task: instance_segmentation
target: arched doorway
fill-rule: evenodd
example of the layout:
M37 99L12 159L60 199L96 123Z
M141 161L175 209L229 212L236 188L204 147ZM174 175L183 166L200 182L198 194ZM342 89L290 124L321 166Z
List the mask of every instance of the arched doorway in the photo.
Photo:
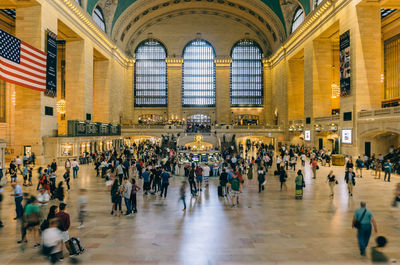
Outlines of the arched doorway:
M191 133L202 133L206 132L207 133L211 131L211 118L209 115L203 114L193 114L195 115L188 116L187 119L187 127L186 132Z

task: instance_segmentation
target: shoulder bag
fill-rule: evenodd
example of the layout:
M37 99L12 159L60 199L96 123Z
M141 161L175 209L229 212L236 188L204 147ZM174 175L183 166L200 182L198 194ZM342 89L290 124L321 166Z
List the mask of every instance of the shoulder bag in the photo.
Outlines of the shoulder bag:
M363 219L367 210L368 209L365 209L360 219L361 220L356 220L354 223L354 227L358 229L360 228L361 224L361 222Z

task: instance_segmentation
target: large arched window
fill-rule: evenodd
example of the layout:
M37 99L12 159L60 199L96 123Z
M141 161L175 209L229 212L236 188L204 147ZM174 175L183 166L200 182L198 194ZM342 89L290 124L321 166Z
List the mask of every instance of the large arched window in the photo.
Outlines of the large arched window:
M76 3L80 6L81 6L81 0L75 0Z
M231 76L231 93L230 97L232 106L258 106L263 104L263 85L262 62L262 51L258 44L250 40L240 40L233 48L231 54L232 59Z
M291 31L292 33L301 25L305 18L304 13L301 7L299 6L294 14L292 22Z
M94 10L93 15L93 19L96 24L105 32L106 32L106 29L104 16L102 11L100 7L98 5Z
M192 40L185 48L183 54L184 61L183 66L183 80L182 103L184 107L188 107L192 106L199 107L211 107L215 106L216 97L215 86L215 62L214 64L215 52L211 44L204 40Z
M167 65L165 60L167 56L167 52L164 46L158 41L152 39L148 39L139 44L135 52L136 56L135 75L135 91L134 89L135 103L135 107L163 106L167 106Z

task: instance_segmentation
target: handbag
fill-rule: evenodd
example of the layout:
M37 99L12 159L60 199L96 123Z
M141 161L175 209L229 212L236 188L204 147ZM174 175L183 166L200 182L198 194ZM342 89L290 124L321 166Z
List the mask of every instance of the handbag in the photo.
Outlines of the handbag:
M303 176L302 178L302 187L305 188L306 187L305 182Z
M354 223L354 227L358 229L359 229L361 225L361 221L362 221L365 215L367 209L365 209L360 219L361 220L356 220Z
M336 183L337 186L339 184L337 180L336 180L335 184Z
M319 166L317 164L316 169L319 170Z

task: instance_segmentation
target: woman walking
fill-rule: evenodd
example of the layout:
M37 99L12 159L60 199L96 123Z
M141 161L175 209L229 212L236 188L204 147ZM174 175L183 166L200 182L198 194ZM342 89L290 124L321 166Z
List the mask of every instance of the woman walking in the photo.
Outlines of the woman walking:
M281 167L280 174L279 173L280 181L280 190L281 192L284 186L285 190L287 190L286 182L287 176L287 174L284 168L285 167Z
M63 202L65 197L64 192L63 182L61 181L60 181L56 190L56 197L59 201L61 203Z
M111 215L113 215L117 216L117 210L119 207L119 215L122 215L122 204L121 189L118 179L115 179L113 184L111 188L111 197L113 205L112 212L111 210Z
M334 175L332 170L331 170L327 177L327 179L331 193L330 196L332 199L334 196L334 188L336 184L336 180L335 175Z
M258 174L258 181L259 193L264 190L265 174L264 168L263 167L259 167Z
M251 186L253 177L253 165L254 164L250 163L247 169L247 178L249 182L249 186Z
M301 170L298 170L297 173L297 175L295 179L296 189L296 193L295 198L301 200L303 197L303 189L305 186L304 178Z

